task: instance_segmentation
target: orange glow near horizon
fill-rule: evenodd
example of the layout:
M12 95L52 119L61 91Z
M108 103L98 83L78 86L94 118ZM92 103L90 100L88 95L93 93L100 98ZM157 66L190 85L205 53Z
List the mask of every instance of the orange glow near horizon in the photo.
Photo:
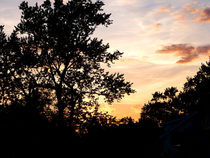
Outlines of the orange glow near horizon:
M104 10L107 13L111 13L111 17L113 24L108 27L99 26L93 36L103 39L104 44L109 43L110 47L109 51L112 52L118 50L124 53L123 57L109 68L106 70L113 73L117 72L125 74L126 80L132 82L136 93L126 96L119 102L114 102L111 106L101 101L101 109L110 113L118 118L130 116L137 120L139 119L142 106L150 100L154 91L163 91L166 87L174 86L181 90L188 76L194 76L203 62L207 61L210 54L210 38L209 34L210 20L210 0L197 1L193 0L181 0L173 1L163 0L159 1L155 0L146 1L130 0L101 0L105 3ZM9 34L13 29L15 25L19 22L20 12L18 9L19 2L15 0L0 1L0 24L5 25L6 33ZM37 2L40 4L45 0L29 0L30 4Z

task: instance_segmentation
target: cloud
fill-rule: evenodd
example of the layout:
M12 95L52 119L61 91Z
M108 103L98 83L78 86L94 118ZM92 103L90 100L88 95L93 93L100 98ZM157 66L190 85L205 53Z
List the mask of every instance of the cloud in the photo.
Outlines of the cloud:
M198 4L200 2L196 1L192 1L192 2L185 3L183 6L183 8L187 8L192 5Z
M185 10L179 14L179 16L183 15L184 16L189 18L187 19L190 19L195 22L208 23L210 22L210 7L202 8L204 9L200 8L194 6L198 4L198 1L192 1L194 2L186 3L185 6L184 4L182 8Z
M201 15L202 13L202 9L198 8L197 7L198 1L194 1L192 2L186 3L183 5L182 5L181 9L172 11L170 14L171 15L174 17L177 22L193 21L194 21L194 20L196 17Z
M197 1L193 1L191 2L185 3L178 7L174 6L170 6L170 5L167 6L165 5L158 9L154 11L154 14L168 13L168 15L171 15L175 20L177 22L195 21L204 22L208 21L210 18L210 10L203 9L199 8L199 2Z
M167 13L171 12L170 8L166 7L167 6L162 6L162 7L156 10L155 13Z
M156 28L158 28L163 25L161 23L157 23L152 25Z
M194 22L205 23L209 23L210 21L210 7L207 7L203 8L200 6L198 1L191 1L193 2L189 2L182 5L181 8L173 7L174 6L170 7L162 6L162 7L154 12L155 13L168 13L172 16L173 16L176 22Z
M193 15L198 14L198 15L202 15L203 14L203 10L199 8L193 8L187 7L189 8L185 8L184 11L185 13L189 13Z
M195 47L191 45L187 44L172 44L174 45L165 46L164 45L162 49L156 51L156 53L163 54L174 54L178 57L180 57L182 58L175 63L182 64L183 64L191 62L197 59L201 56L209 56L210 54L210 45L201 46Z
M201 16L196 18L195 21L197 18L197 21L204 23L209 23L210 21L210 7L209 7L205 9L200 13Z
M161 29L162 25L161 23L155 23L157 24L153 24L152 27L154 32L160 32L160 27Z

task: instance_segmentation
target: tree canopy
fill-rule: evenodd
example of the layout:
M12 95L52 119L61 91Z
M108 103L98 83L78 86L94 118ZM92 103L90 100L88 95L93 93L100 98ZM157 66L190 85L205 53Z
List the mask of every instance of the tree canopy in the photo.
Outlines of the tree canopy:
M107 103L111 103L115 100L120 100L124 95L133 93L134 91L131 87L132 83L125 81L124 75L117 73L111 74L104 69L103 65L110 67L113 63L121 57L123 53L116 51L113 53L108 52L109 44L103 44L102 40L93 37L94 30L100 25L107 26L111 24L110 15L103 12L103 8L104 3L101 1L92 2L91 0L70 0L65 3L61 0L57 0L52 4L50 0L46 0L40 5L29 6L27 1L22 2L19 7L22 12L21 20L9 38L7 38L3 31L3 26L0 27L0 40L1 48L0 52L1 60L1 96L2 98L1 103L5 106L13 102L18 102L27 105L34 105L33 97L36 96L39 107L42 114L57 122L57 127L71 126L75 126L91 117L90 111L97 110L99 105L98 101L101 96Z

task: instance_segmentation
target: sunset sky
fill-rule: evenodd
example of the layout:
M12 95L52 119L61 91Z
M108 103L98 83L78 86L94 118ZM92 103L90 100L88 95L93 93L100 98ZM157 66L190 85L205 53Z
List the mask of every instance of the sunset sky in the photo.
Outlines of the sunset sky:
M113 24L108 27L99 27L93 36L95 36L104 40L104 43L110 43L110 52L117 50L124 52L123 58L115 63L109 71L124 73L127 80L133 82L133 87L137 92L134 94L125 97L121 102L110 105L103 105L103 109L108 111L115 116L122 117L131 116L135 119L139 119L141 107L151 99L152 94L156 91L163 91L166 87L175 86L181 90L187 76L193 76L198 70L202 62L207 61L210 54L210 37L209 33L210 25L210 0L204 0L194 1L190 0L102 0L105 4L104 9L106 13L111 13L111 19L113 20ZM12 31L14 26L19 22L20 14L18 7L22 0L0 0L0 25L5 25L5 31L8 35ZM40 4L44 0L27 0L33 5L36 1Z

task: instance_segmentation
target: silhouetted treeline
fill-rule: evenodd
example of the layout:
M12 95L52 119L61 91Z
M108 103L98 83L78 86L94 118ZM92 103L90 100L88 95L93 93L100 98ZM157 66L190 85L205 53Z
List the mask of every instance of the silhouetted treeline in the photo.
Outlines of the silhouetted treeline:
M56 127L56 122L48 121L44 116L40 115L39 111L33 108L33 105L29 106L25 106L14 104L4 109L0 112L0 128L2 136L1 139L1 143L4 144L2 151L3 156L14 157L31 157L70 157L74 155L81 156L90 156L97 157L99 154L108 156L111 155L122 155L126 154L134 156L141 151L141 156L148 154L149 150L153 150L153 154L157 156L158 150L156 144L159 144L158 139L162 131L161 129L155 128L142 128L138 122L134 122L131 118L124 118L120 120L116 120L114 117L107 114L102 114L98 113L98 115L94 117L86 124L85 128L72 134L72 129L68 127L61 129Z
M106 26L111 25L110 14L103 13L103 8L104 3L101 1L92 2L91 0L69 0L66 4L61 0L56 0L52 4L50 0L45 0L42 5L29 6L27 2L22 2L19 7L22 12L20 23L15 28L11 35L7 37L4 32L4 27L0 25L0 120L1 142L3 146L1 150L2 157L16 158L17 157L72 157L76 154L77 157L86 156L98 157L111 155L120 156L128 155L130 157L138 156L141 157L161 157L161 153L163 149L163 142L161 142L160 137L164 132L160 125L165 122L185 116L189 116L195 112L204 113L209 113L210 62L202 65L196 76L188 79L184 86L183 90L179 92L175 87L167 88L163 93L159 92L155 92L151 101L143 107L140 120L136 122L131 118L123 118L119 120L109 114L105 113L99 112L99 99L103 99L108 103L112 103L116 100L119 100L125 96L135 92L131 87L132 83L125 81L123 74L106 72L102 65L110 66L124 54L116 50L113 54L108 52L109 45L96 38L91 37L97 27L101 25Z

